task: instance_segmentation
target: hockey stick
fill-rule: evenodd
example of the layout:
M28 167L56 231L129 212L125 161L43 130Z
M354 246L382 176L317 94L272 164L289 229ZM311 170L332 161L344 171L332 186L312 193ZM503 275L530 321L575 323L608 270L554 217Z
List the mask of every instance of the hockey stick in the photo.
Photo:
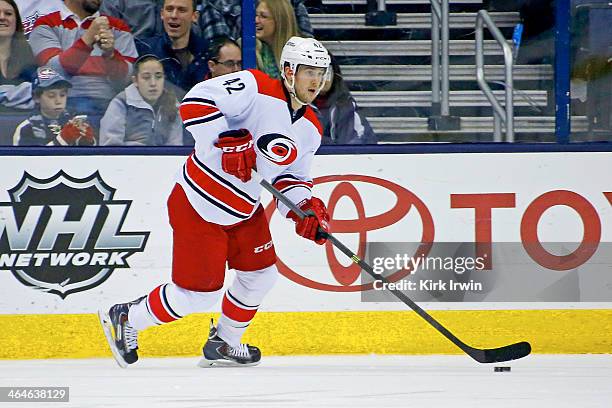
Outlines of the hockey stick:
M489 363L502 362L519 359L529 355L531 351L531 345L527 342L520 342L496 348L488 349L481 349L472 347L466 344L435 319L406 295L402 292L396 289L387 289L392 293L444 336L473 359L480 363ZM391 283L386 277L376 274L371 266L365 262L349 249L330 233L320 231L319 233L324 234L331 243L376 280L388 283ZM284 195L257 173L253 171L254 175L260 184L276 198L297 214L302 219L308 216Z

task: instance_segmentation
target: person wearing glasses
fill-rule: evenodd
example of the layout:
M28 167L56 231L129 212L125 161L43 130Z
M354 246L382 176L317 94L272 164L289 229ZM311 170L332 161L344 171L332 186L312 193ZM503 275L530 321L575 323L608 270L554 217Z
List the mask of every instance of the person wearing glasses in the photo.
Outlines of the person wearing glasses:
M241 49L238 43L234 40L228 37L221 37L214 40L209 48L209 58L208 62L209 74L208 78L212 78L242 70L242 60Z
M282 50L285 44L291 37L300 35L294 11L292 6L288 0L263 0L258 3L256 10L255 22L256 34L256 48L257 68L273 78L278 79L281 77L280 65L280 58Z

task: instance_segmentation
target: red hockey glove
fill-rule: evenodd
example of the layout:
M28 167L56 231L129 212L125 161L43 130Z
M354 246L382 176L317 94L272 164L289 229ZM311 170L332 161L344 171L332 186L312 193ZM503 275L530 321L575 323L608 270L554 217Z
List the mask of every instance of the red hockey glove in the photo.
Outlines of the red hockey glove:
M320 245L324 244L327 240L327 236L323 234L319 231L319 228L325 232L329 232L329 216L323 202L319 199L313 196L311 199L307 199L298 204L298 207L308 215L302 220L291 210L286 216L296 222L296 233L301 236L315 242Z
M77 144L80 146L92 146L96 144L95 136L94 131L92 126L87 123L83 123L81 130L81 136L79 140L78 138Z
M58 137L60 144L65 144L61 141L68 145L74 145L81 136L81 132L78 126L71 122L67 122L62 128Z
M222 167L225 172L235 176L245 183L251 179L251 171L256 165L256 154L253 147L253 141L252 136L248 130L244 129L238 130L231 130L224 132L219 135L219 141L215 143L215 146L223 150L222 157Z

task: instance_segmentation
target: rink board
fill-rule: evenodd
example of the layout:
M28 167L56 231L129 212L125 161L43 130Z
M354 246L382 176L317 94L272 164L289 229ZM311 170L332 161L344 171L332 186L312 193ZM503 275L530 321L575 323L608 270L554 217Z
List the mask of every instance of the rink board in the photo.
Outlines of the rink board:
M4 257L0 275L0 321L6 329L0 335L3 346L0 358L89 357L108 355L92 312L114 303L134 299L169 279L171 262L171 234L164 205L184 156L54 156L4 157L0 182L0 206L3 210ZM477 225L473 208L457 205L456 197L512 197L512 205L493 209L490 221L493 242L521 242L521 228L531 205L548 197L567 200L578 197L590 212L580 214L570 203L554 206L541 215L535 228L541 241L580 241L587 227L600 223L600 243L612 243L612 152L552 152L544 153L489 153L401 155L317 156L313 165L314 193L329 205L334 200L332 227L345 232L337 235L352 248L357 248L360 240L387 242L407 241L416 242L434 234L436 242L473 242ZM267 354L380 353L456 353L448 343L399 302L363 303L357 277L346 273L333 262L350 265L342 256L296 237L290 224L271 212L271 228L283 275L264 303L248 334L248 341L262 345ZM577 302L559 297L555 303L426 302L422 305L473 345L488 346L529 339L538 353L612 353L612 339L601 334L610 332L612 321L612 286L593 302ZM83 220L81 196L89 196L87 203L103 219L100 208L113 208L115 224L95 224L80 253L79 264L68 265L80 278L49 277L36 268L35 255L47 252L60 253L58 248L18 250L5 244L9 221L13 222L11 245L19 246L19 238L26 235L23 206L52 208ZM143 334L143 355L191 355L197 353L207 331L208 315L197 315ZM107 238L117 246L113 253L94 262L91 254L113 252L107 248L95 252L105 229ZM50 227L31 211L34 241ZM398 202L409 199L411 206L400 212ZM99 203L90 193L97 189L105 197ZM271 211L270 197L264 194L262 203ZM112 267L100 267L109 258L116 260ZM67 272L57 265L52 272L59 276ZM71 191L57 190L58 185L70 185ZM29 194L29 186L44 194ZM13 213L20 204L23 214ZM46 189L52 199L46 203ZM91 258L93 265L81 265Z
M463 354L458 349L414 313L405 311L375 311L371 312L260 312L246 333L244 341L259 346L264 355L388 354ZM484 348L495 347L525 340L531 342L535 354L569 354L612 353L612 310L507 310L485 311L432 311L432 315L470 345ZM70 315L3 315L0 319L3 329L0 335L0 359L83 358L111 356L96 316L92 314ZM206 339L210 319L219 315L207 314L196 314L166 325L150 328L139 335L139 355L152 357L175 356L198 356Z

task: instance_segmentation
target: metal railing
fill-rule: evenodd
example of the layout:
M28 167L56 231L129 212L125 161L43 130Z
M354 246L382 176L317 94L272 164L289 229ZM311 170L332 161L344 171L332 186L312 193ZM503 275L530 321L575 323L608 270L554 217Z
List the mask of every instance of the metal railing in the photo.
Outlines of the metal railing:
M385 12L386 10L386 1L384 0L377 0L377 11L381 12Z
M476 22L476 75L478 84L493 108L494 122L494 142L502 142L502 120L505 126L506 142L514 142L514 121L513 98L514 89L513 84L513 55L511 46L497 27L486 10L480 10L477 15ZM504 57L505 87L505 111L495 96L487 82L485 77L484 66L484 29L485 25L502 48Z
M432 24L431 31L432 85L431 115L428 119L428 129L431 131L453 131L460 130L461 125L459 117L450 116L449 105L449 56L450 52L449 48L449 0L430 0L432 8L431 16Z
M433 116L449 117L449 0L429 0L432 7L431 19L432 19L431 43L432 73L432 112ZM386 0L377 0L377 7L379 12L386 12ZM440 45L440 38L442 42Z
M431 46L432 66L432 108L434 115L449 116L449 0L430 0L432 8L431 18L432 18ZM442 52L440 54L440 47Z

